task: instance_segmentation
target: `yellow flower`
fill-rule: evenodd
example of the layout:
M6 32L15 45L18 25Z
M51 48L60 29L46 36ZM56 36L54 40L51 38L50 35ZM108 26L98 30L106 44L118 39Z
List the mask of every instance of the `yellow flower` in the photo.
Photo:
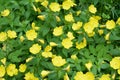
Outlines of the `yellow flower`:
M43 70L41 73L42 78L46 77L50 72L50 71Z
M85 80L83 79L82 79L84 75L82 72L77 72L75 76L74 77L75 80Z
M93 37L95 34L94 30L92 33L87 33L88 37Z
M102 29L100 30L98 30L99 35L102 35L104 32Z
M92 62L89 61L89 62L85 64L86 68L90 71L90 70L92 66Z
M43 44L46 42L42 39L38 39L39 42Z
M83 23L78 21L77 23L73 23L72 28L74 30L79 30L82 26Z
M25 60L27 61L25 62L28 62L32 60L34 58L31 56Z
M9 64L7 68L6 69L7 73L9 76L13 76L18 74L18 71L15 64Z
M44 52L48 52L52 50L52 47L49 45L47 45L44 50L46 51Z
M4 59L1 59L1 61L5 66L6 62L6 58L2 58Z
M98 79L100 80L111 80L110 77L110 75L108 74L104 74L101 76L102 77Z
M117 71L120 76L120 67Z
M5 78L0 77L0 80L5 80Z
M59 16L56 16L57 23L58 22L60 22L61 21Z
M42 56L46 58L51 57L52 57L52 52L42 52Z
M114 69L120 69L120 57L114 57L110 62L110 66Z
M70 70L70 65L69 65L65 68L63 69L66 70L68 73Z
M37 9L33 3L32 6L35 12L37 12Z
M39 27L34 24L36 23L32 22L32 26L31 24L33 30L39 30Z
M120 25L120 17L119 17L116 22L116 24Z
M73 54L72 56L71 54L71 59L75 60L78 59L76 55L77 54Z
M36 34L35 30L31 29L32 30L28 30L26 33L26 36L28 40L32 40L33 41L36 37L37 39L37 32Z
M64 75L64 80L70 80L67 73Z
M86 76L86 80L95 80L95 77L93 73L92 72L88 72L84 75Z
M75 5L77 5L71 0L65 0L62 4L62 8L66 10L67 10L74 6Z
M32 47L31 46L29 50L32 54L36 54L40 52L41 48L42 47L38 44L33 44Z
M105 35L105 40L109 40L110 34L110 32Z
M43 21L45 20L45 15L39 15L36 17Z
M63 60L61 56L54 56L56 57L52 58L52 62L54 66L59 67L64 66L62 65L66 64L66 60L64 58Z
M8 37L12 39L12 38L16 38L17 36L16 32L14 31L9 30L7 31Z
M27 80L40 80L36 77L35 77L33 73L28 72L27 74L26 72L24 79Z
M55 27L53 31L53 35L55 36L59 36L62 35L63 31L63 26L58 26L60 27Z
M8 16L10 13L10 11L11 10L7 9L1 12L1 16Z
M68 22L74 22L74 19L72 13L68 13L70 14L65 15L65 20Z
M57 12L58 11L59 12L60 11L60 7L59 3L53 2L49 5L49 7L53 12Z
M0 41L5 41L7 39L7 35L6 32L0 32Z
M68 32L67 35L67 37L71 40L72 40L76 37L74 37L72 32Z
M25 72L26 68L27 68L26 64L20 64L19 69L20 72Z
M40 4L43 6L47 8L48 4L48 2L49 1L45 0Z
M97 10L95 6L94 5L90 5L89 7L89 11L94 14L98 11Z
M110 30L114 28L115 28L115 22L112 20L108 20L106 23L106 28Z
M80 15L81 11L80 10L76 12L77 16Z
M83 41L79 43L77 41L76 43L76 47L77 49L81 49L87 46L87 42L85 38L83 38Z
M54 42L50 42L50 44L49 42L50 46L56 46L59 45Z
M64 48L69 49L71 47L72 47L73 42L68 38L66 38L62 40L62 44Z
M0 77L3 77L5 74L5 67L2 65L0 65Z
M20 36L20 41L23 42L25 38L23 37L25 36Z

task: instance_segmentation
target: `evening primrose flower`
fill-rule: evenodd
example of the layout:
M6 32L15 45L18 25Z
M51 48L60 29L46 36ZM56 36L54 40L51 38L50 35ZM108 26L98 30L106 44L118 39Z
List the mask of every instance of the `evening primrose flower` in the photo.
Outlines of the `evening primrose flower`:
M74 22L74 19L72 13L68 13L70 14L65 15L65 20L68 22Z
M120 25L120 17L119 17L116 22L116 24Z
M120 57L114 57L110 62L110 66L114 69L120 69Z
M99 35L101 35L105 32L101 29L99 30L98 31Z
M52 52L42 52L42 56L46 58L52 57Z
M60 7L59 3L53 2L49 5L49 7L51 10L51 11L55 12L59 12L60 11Z
M17 33L15 31L9 30L7 31L8 37L12 39L12 38L16 38L17 37Z
M98 11L97 10L95 6L94 5L90 5L89 7L89 11L94 14Z
M0 32L0 41L2 41L2 42L6 40L7 40L7 33L5 32Z
M47 45L44 50L44 51L48 52L52 50L52 47L49 45Z
M2 65L0 65L0 77L3 77L5 74L5 67Z
M58 44L54 42L50 42L50 44L49 42L50 46L57 46Z
M83 38L83 41L79 43L77 41L76 44L76 48L80 50L81 49L87 46L87 43L86 38Z
M102 77L98 79L100 80L111 80L110 77L110 75L108 74L104 74L101 76Z
M20 40L22 43L25 39L24 36L20 36Z
M37 32L36 34L35 30L31 29L32 30L28 30L26 33L26 35L27 39L33 41L36 37L37 39Z
M72 7L76 5L72 0L65 0L64 2L63 0L62 7L64 10L68 10Z
M42 7L43 5L46 9L48 5L48 1L46 0L45 0L41 3Z
M66 60L64 59L60 56L54 56L56 57L52 58L52 62L54 66L59 67L64 66L62 65L66 64Z
M36 17L43 21L45 20L45 15L39 15Z
M87 33L88 37L93 37L95 34L94 30L92 33Z
M41 73L42 78L46 77L49 73L50 75L50 71L45 70L44 69Z
M90 70L92 66L92 62L89 61L89 62L85 64L86 68L90 71Z
M72 47L73 42L69 39L71 38L66 38L62 40L62 44L64 48L69 49L71 47Z
M7 73L9 76L13 76L18 74L18 71L15 64L9 64L6 69Z
M35 77L33 73L28 72L27 74L26 72L24 79L27 80L39 80L39 78Z
M63 26L58 26L60 27L55 27L53 31L53 35L55 36L59 36L63 34Z
M79 30L82 26L83 23L79 21L77 23L73 23L72 28L74 30Z
M4 58L0 60L5 66L6 63L6 58Z
M106 28L110 30L114 28L115 28L115 24L114 20L108 20L106 23Z
M77 16L80 15L81 11L80 10L76 12Z
M109 40L110 34L110 32L106 34L104 38L106 39L104 40Z
M36 54L40 52L41 48L42 47L38 44L33 44L32 47L31 46L29 50L32 54Z
M59 16L56 16L57 23L58 22L62 21L61 20Z
M71 54L71 59L75 60L78 59L76 55L77 54L73 54L72 56Z
M70 80L67 73L64 75L64 80Z
M117 71L120 76L120 67Z
M34 58L31 56L25 60L27 61L25 62L28 62L32 60Z
M76 37L74 37L72 32L68 32L67 35L67 37L71 40L72 40Z
M43 44L46 42L42 39L38 39L39 42Z
M25 72L25 71L27 67L27 65L25 64L20 64L19 69L20 72Z
M1 12L1 16L5 16L4 17L9 15L10 13L10 11L11 10L7 9Z
M34 23L33 21L31 25L33 30L39 30L39 27L35 25L35 21Z

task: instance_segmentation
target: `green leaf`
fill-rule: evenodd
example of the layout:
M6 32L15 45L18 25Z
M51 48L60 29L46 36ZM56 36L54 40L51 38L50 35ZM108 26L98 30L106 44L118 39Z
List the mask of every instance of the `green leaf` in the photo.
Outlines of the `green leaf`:
M101 69L106 69L110 67L111 66L107 63L103 63L101 66Z

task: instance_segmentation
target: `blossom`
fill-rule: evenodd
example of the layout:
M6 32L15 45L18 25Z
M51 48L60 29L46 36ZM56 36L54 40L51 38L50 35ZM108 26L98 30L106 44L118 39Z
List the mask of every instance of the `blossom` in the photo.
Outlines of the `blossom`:
M75 5L77 5L71 0L65 0L64 2L63 0L62 7L63 9L68 10Z
M120 69L120 57L114 57L110 62L110 66L114 69Z
M53 12L57 12L58 11L59 12L60 11L60 7L59 3L53 2L49 5L49 7Z
M27 61L25 62L28 62L32 60L34 58L31 56L25 60Z
M31 25L33 30L39 30L39 27L35 25L35 23L33 21Z
M52 57L52 52L42 52L42 56L46 58L51 57Z
M100 29L101 30L98 30L99 35L101 35L105 32L104 31Z
M18 74L18 71L15 64L9 64L7 68L6 69L7 73L9 76L13 76Z
M98 79L100 80L111 80L110 77L110 75L108 74L104 74L101 76L102 77Z
M120 76L120 67L117 71Z
M76 47L77 49L81 49L87 46L87 43L86 38L83 38L83 41L79 43L77 41L76 43Z
M62 44L64 48L69 49L71 47L72 47L73 42L69 39L71 38L66 38L62 40Z
M76 37L74 37L72 32L68 32L67 35L67 37L71 40L72 40Z
M6 32L0 32L0 41L5 41L7 39L7 35Z
M56 16L57 23L58 22L62 21L61 20L59 16Z
M26 68L27 68L26 64L20 64L19 69L20 72L25 72Z
M77 72L74 78L76 80L94 80L95 78L95 77L92 72L88 72L85 74L82 73L84 72Z
M10 10L9 9L5 9L5 10L1 12L1 16L8 16L10 14Z
M105 35L105 40L109 40L110 34L110 32Z
M27 80L40 80L36 77L35 77L33 73L28 72L27 74L26 72L24 79Z
M74 30L79 30L82 26L83 23L79 21L77 23L73 23L72 28Z
M42 39L38 39L39 42L43 44L46 42Z
M43 21L45 20L45 15L39 15L36 17Z
M98 11L97 10L95 6L94 5L90 5L89 7L89 11L94 14Z
M5 74L5 67L2 65L0 65L0 77L3 77Z
M35 30L31 29L32 30L28 30L26 33L26 36L28 40L32 40L33 41L36 37L37 39L37 32L36 34Z
M52 58L52 62L54 66L59 67L64 66L62 65L66 64L66 60L64 58L63 60L61 56L54 56L56 57Z
M29 50L32 54L36 54L40 52L41 48L42 47L38 44L33 44L32 47L31 46Z
M120 25L120 17L119 17L116 22L116 24Z
M12 39L12 38L16 38L17 36L16 32L14 31L9 30L7 31L8 37Z
M71 54L71 59L75 60L78 59L76 55L77 54L73 54L72 56Z
M72 13L68 13L70 14L65 15L65 20L68 22L74 22L74 19Z
M56 46L59 45L54 42L50 42L50 44L49 42L50 46Z
M108 20L106 23L106 28L110 30L114 28L115 28L115 22L112 20Z
M25 36L20 36L20 41L23 42L25 38L23 37Z
M43 70L41 73L42 78L46 77L50 72L50 71Z
M43 6L47 8L48 4L48 2L49 1L45 0L40 4Z
M58 26L60 27L55 27L53 31L53 35L56 36L60 36L63 32L63 26Z
M48 52L52 50L52 47L49 45L47 45L44 50L44 51Z
M64 75L64 80L70 80L67 73Z
M89 61L89 62L85 64L86 68L90 71L90 70L92 66L92 62Z
M0 60L5 66L6 63L6 58L4 58Z

